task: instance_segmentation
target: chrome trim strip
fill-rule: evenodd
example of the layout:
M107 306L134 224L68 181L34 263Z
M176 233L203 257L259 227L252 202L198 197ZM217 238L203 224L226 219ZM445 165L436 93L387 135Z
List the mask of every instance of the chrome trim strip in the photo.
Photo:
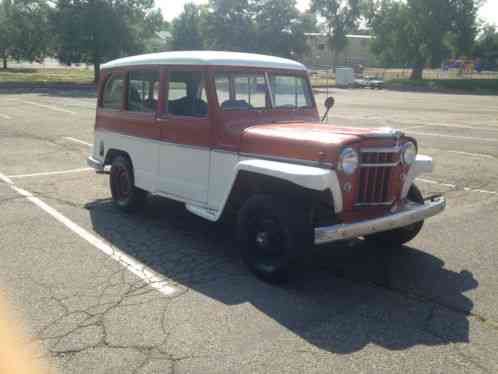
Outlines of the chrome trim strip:
M390 206L395 202L393 201L389 201L391 202L387 202L369 203L357 203L356 202L355 207L367 207L384 206Z
M400 161L399 161L395 163L380 163L376 164L366 163L360 164L360 167L364 168L383 167L395 167L399 165L400 163Z
M328 168L333 169L334 167L332 163L298 159L283 157L267 155L263 155L251 153L238 153L242 157L246 157L262 159L273 161L283 162L287 162L309 166L324 168Z
M446 202L443 196L431 201L425 202L424 204L410 203L405 206L401 211L380 218L368 220L350 224L340 224L315 228L314 233L314 243L318 245L343 240L356 238L380 232L387 231L407 226L414 223L422 221L440 213L446 208Z
M380 128L376 129L377 131L364 135L367 138L393 138L398 139L405 135L404 134L401 130L399 130L387 127L383 127L385 128Z
M364 148L360 149L360 153L398 153L401 151L401 147L397 146L397 147L374 148Z

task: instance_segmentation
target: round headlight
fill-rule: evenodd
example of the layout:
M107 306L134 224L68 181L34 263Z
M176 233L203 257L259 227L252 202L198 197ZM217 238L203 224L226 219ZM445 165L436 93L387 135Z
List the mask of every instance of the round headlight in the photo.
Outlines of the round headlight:
M416 145L412 142L408 142L403 146L402 155L401 153L402 162L407 165L410 165L414 163L416 159L417 153L417 149Z
M357 152L352 148L346 148L341 152L338 166L341 171L348 175L353 175L359 165L359 156Z

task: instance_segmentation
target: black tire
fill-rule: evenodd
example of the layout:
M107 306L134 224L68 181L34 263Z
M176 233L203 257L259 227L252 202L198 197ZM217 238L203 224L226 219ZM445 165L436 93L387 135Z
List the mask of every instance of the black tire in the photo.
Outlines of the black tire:
M140 209L144 206L147 195L146 191L143 190L136 187L134 183L134 174L132 165L127 157L119 155L114 158L112 162L110 174L110 187L113 200L116 206L121 210L128 213L134 212Z
M365 240L389 247L399 247L415 238L423 227L424 221L420 221L407 226L392 230L371 235L365 237ZM423 195L422 194L416 185L412 185L408 193L407 198L410 201L422 204L424 203Z
M237 230L242 260L255 275L264 281L270 283L282 283L287 281L289 277L291 264L301 256L313 243L313 232L306 204L301 204L294 199L288 199L291 201L284 201L269 195L254 195L248 199L238 213Z

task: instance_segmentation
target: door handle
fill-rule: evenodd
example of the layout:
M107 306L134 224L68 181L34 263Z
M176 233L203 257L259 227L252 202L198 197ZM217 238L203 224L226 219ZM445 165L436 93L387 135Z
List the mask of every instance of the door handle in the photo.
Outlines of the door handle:
M163 118L156 118L156 122L160 124L167 124L169 121L169 119Z

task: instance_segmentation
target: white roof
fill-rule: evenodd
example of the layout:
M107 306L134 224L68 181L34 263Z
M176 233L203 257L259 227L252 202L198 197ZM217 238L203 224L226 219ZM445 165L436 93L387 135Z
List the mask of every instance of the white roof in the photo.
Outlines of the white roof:
M288 59L265 55L234 52L208 51L176 51L172 52L165 52L127 57L111 61L102 65L102 69L138 65L212 65L235 66L288 69L297 70L306 70L306 67L301 63Z

